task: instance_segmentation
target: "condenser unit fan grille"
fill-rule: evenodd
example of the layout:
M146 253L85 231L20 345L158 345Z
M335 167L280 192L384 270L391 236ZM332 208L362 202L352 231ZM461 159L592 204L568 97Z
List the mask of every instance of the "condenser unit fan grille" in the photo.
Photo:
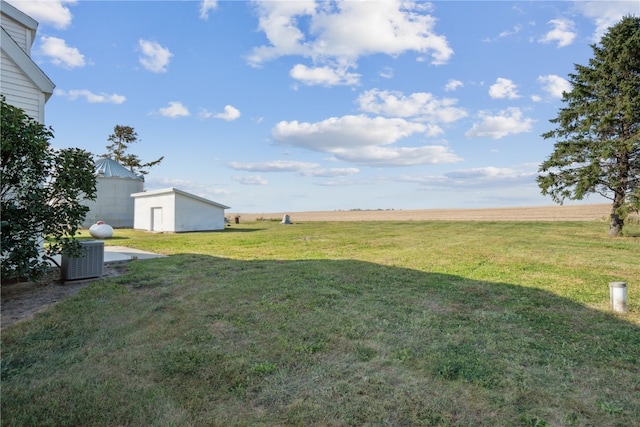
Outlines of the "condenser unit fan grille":
M61 259L62 277L65 281L98 277L103 274L104 256L104 242L98 241L81 242L82 249L80 258L70 257L63 254Z

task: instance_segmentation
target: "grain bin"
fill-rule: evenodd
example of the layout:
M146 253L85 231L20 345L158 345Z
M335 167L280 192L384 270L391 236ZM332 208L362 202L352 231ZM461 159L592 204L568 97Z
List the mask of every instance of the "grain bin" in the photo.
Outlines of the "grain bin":
M110 158L102 158L95 162L96 188L96 201L85 200L85 205L90 208L82 224L82 228L87 228L99 221L103 221L115 228L132 228L134 223L134 202L130 194L142 192L144 188L144 178L136 174Z

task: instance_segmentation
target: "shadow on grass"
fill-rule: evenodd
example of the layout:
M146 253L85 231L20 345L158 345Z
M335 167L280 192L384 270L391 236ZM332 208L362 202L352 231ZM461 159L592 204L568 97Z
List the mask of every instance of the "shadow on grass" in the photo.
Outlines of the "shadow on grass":
M225 233L230 233L228 232L234 233L253 232L259 231L263 231L263 230L255 228L242 228L226 227L224 230Z
M80 241L81 241L104 240L105 242L112 241L129 240L130 238L131 237L121 236L115 235L107 239L97 239L90 235L87 236L76 236L75 238Z
M339 425L452 425L469 426L524 425L637 425L640 413L640 328L617 316L592 309L542 290L350 260L244 261L188 254L129 263L127 274L99 282L30 321L2 330L3 425Z

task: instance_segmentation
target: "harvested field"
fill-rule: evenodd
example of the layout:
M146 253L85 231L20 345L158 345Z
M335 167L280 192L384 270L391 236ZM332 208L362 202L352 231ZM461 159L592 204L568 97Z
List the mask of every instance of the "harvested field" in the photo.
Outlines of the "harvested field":
M585 221L607 220L611 208L610 204L591 204L587 205L575 205L530 207L471 209L436 209L414 210L362 210L266 213L230 213L231 218L240 215L241 221L272 220L282 219L283 215L289 214L292 222L315 221L439 221Z

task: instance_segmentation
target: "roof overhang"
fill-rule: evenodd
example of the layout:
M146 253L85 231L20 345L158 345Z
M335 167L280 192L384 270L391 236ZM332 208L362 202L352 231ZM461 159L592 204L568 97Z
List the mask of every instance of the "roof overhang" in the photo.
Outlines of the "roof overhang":
M204 198L172 187L170 188L134 193L130 196L134 198L149 197L158 196L168 194L177 194L197 200L222 209L230 209L230 207Z
M53 93L55 85L49 78L27 54L3 28L1 31L0 48L25 74L34 84L39 90L45 94L45 102L49 99Z
M34 19L21 11L6 1L2 0L0 3L1 13L7 16L13 20L19 23L30 31L31 35L31 40L34 41L38 25L38 22Z

